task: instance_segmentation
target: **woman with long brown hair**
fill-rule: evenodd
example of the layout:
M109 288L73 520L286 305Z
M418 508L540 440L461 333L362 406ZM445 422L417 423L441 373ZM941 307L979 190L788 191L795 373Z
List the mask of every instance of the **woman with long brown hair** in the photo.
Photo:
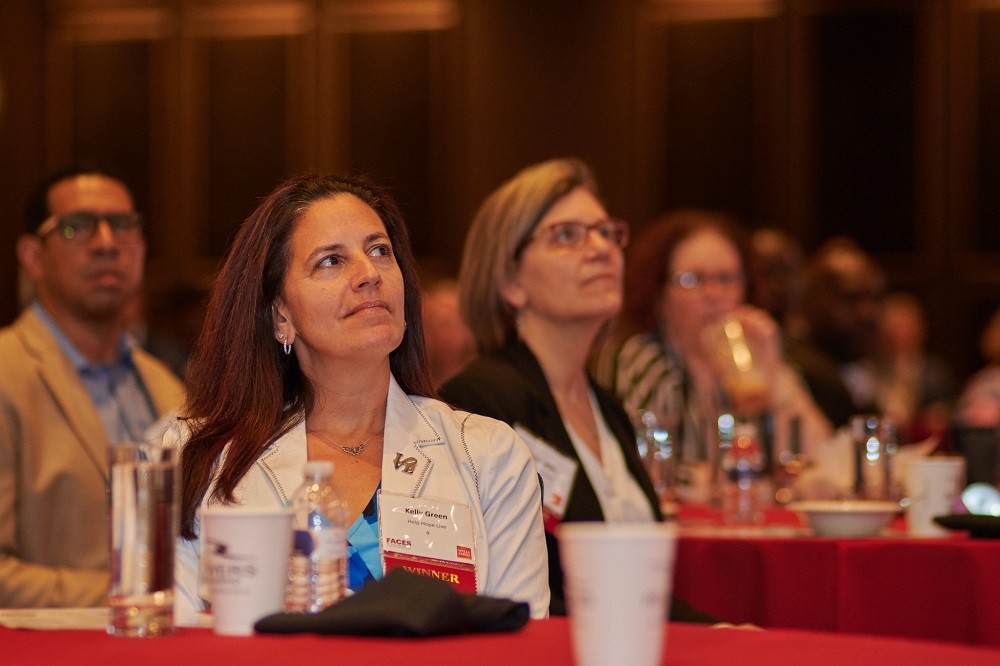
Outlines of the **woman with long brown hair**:
M534 616L544 615L549 604L537 476L528 450L509 427L487 418L454 411L436 399L425 368L419 289L405 224L394 202L364 178L305 175L285 182L265 198L240 228L213 290L204 327L190 365L185 420L173 434L183 445L182 537L178 569L179 603L184 610L200 610L205 599L199 588L199 506L274 507L287 505L290 493L301 483L306 460L330 460L335 466L333 485L347 505L350 586L355 589L382 576L378 530L379 508L387 493L405 498L430 497L471 507L477 592L529 602Z

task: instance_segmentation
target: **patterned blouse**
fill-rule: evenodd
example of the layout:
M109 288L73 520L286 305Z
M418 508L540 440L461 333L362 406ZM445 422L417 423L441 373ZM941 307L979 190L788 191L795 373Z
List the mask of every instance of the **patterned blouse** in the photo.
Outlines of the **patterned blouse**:
M368 505L349 528L347 536L348 542L347 554L348 558L348 587L355 592L369 582L381 579L383 575L379 546L377 488Z

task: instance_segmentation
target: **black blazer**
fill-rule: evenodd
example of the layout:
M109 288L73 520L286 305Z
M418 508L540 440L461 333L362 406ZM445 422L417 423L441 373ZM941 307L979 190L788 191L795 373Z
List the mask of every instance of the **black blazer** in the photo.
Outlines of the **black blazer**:
M542 370L535 357L523 342L516 340L509 343L502 349L473 361L456 377L445 384L440 393L443 399L460 409L492 417L512 425L519 424L544 440L562 453L579 462L579 458L568 434ZM646 496L657 521L662 518L652 484L638 456L633 427L625 411L615 396L591 381L591 386L605 420L620 444L627 468ZM563 521L604 521L604 516L592 485L581 467L576 475ZM565 595L557 541L554 535L546 532L551 597L550 612L554 615L565 615ZM691 609L681 602L675 603L671 613L672 619L683 621L710 621L714 619Z

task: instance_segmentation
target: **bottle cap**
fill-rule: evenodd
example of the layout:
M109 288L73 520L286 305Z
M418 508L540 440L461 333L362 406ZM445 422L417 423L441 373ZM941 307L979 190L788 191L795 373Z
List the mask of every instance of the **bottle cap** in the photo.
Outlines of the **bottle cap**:
M332 477L334 466L332 461L315 460L313 461L307 461L303 469L304 475L307 477Z

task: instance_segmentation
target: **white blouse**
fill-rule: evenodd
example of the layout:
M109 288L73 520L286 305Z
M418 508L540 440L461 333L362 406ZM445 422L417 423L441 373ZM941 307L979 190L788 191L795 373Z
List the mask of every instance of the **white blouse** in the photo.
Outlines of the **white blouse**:
M651 522L655 520L652 508L646 495L627 469L619 441L610 430L599 408L594 395L591 391L589 397L597 428L600 450L600 460L567 422L566 428L586 474L595 492L607 522Z

